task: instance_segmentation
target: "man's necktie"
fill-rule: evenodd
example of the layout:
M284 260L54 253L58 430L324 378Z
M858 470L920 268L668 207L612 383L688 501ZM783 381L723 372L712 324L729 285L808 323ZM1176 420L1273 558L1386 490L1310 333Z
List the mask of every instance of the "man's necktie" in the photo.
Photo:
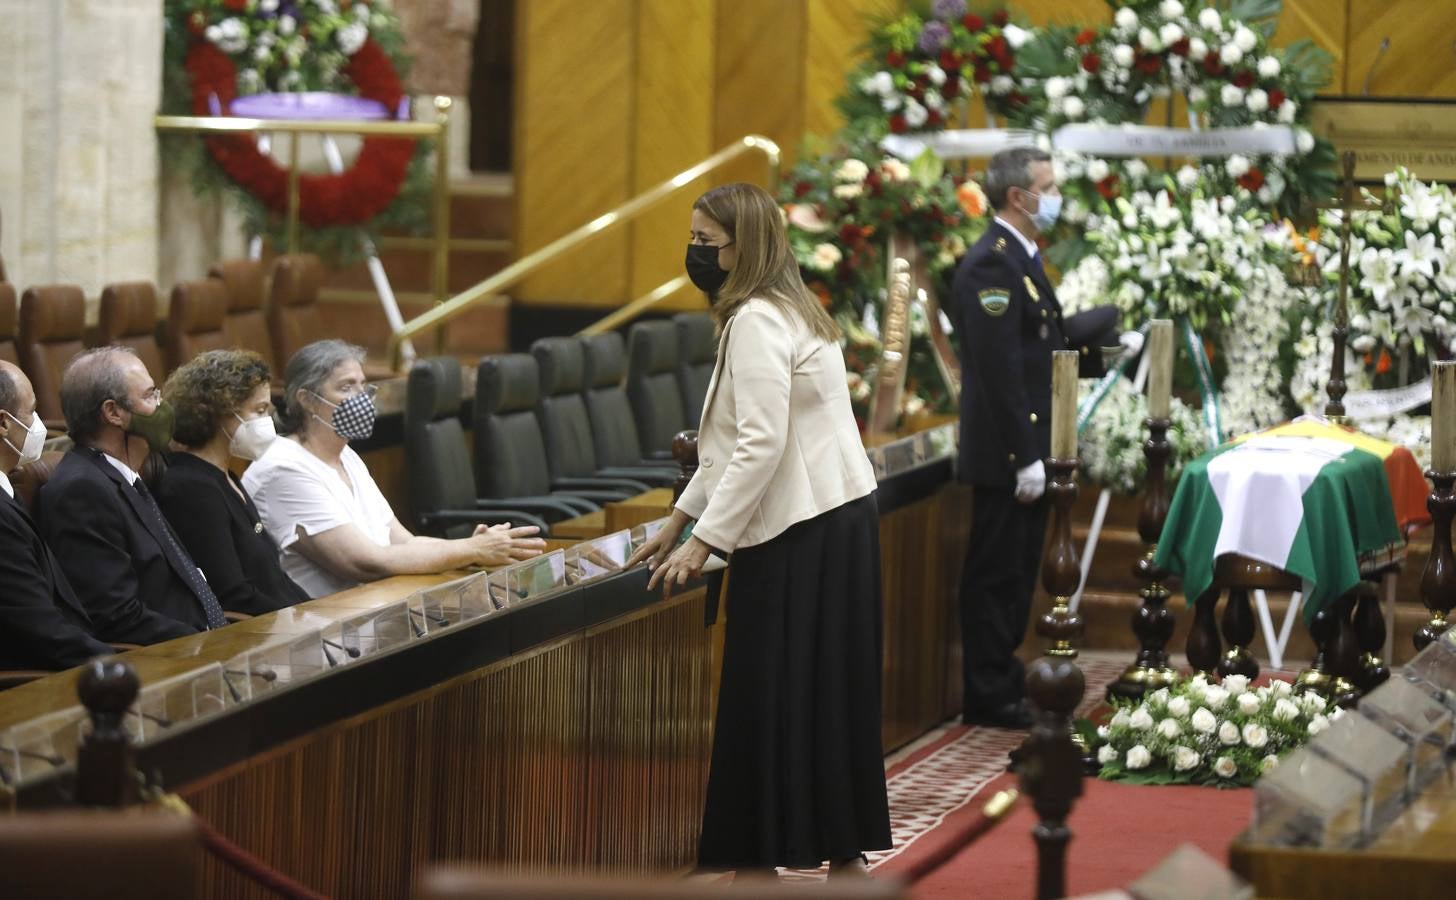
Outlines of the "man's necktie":
M172 563L174 569L178 571L201 603L207 618L208 628L219 628L227 623L219 602L200 571L183 548L178 544L159 507L142 480L138 478L133 483L133 487L143 500L143 507L151 517L153 529L164 536L164 549Z

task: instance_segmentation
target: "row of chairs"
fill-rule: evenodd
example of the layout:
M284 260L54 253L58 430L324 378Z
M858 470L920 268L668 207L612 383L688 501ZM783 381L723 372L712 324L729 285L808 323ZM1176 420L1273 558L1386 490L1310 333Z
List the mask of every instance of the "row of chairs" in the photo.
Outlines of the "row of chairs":
M625 343L620 334L546 338L534 343L529 354L486 355L477 365L475 399L470 411L474 435L474 451L469 450L461 417L461 366L453 359L436 357L417 361L409 373L405 417L405 445L411 512L417 526L425 532L449 534L486 515L535 524L548 532L551 524L593 511L603 503L676 481L679 471L670 454L676 433L697 424L714 364L714 327L706 314L688 314L669 321L637 323Z
M158 318L158 293L154 284L142 281L106 285L100 299L98 329L89 343L85 331L85 298L81 288L73 285L30 286L18 299L14 286L0 279L0 357L20 366L32 381L42 419L50 428L63 428L59 399L60 374L71 358L87 346L130 345L157 379L206 349L241 347L259 352L274 371L299 347L324 335L316 303L325 272L318 257L304 254L278 256L268 268L260 261L238 260L214 264L207 278L176 284L166 320Z

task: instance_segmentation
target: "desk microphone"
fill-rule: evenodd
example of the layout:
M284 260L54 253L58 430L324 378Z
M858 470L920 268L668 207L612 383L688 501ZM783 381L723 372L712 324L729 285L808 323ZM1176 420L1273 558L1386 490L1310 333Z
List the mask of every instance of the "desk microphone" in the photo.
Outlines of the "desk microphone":
M171 719L133 710L127 710L127 715L137 716L152 722L163 728L169 728L174 724Z

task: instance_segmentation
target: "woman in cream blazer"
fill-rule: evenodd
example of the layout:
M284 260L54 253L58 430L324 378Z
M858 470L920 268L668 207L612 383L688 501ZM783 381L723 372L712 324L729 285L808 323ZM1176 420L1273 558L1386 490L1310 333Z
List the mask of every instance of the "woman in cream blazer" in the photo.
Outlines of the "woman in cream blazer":
M756 185L732 184L709 191L695 202L686 265L691 278L708 296L721 333L716 368L705 403L698 441L699 466L666 527L633 558L654 568L649 585L683 583L699 573L712 550L731 556L722 682L699 856L699 867L768 874L776 867L817 868L827 859L834 875L863 870L863 851L891 846L880 737L881 598L875 480L853 417L837 328L801 279L776 202ZM690 520L692 534L678 546Z

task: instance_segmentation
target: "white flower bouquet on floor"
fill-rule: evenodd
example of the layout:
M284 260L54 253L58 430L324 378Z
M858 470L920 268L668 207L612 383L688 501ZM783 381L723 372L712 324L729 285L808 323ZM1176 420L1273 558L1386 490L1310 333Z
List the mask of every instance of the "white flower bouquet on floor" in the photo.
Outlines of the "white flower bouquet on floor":
M1325 699L1314 693L1296 695L1290 682L1275 679L1257 689L1244 676L1230 676L1217 683L1198 675L1153 692L1140 701L1114 701L1114 716L1097 730L1096 754L1101 778L1139 784L1192 784L1225 787L1250 786L1262 773L1277 765L1281 757L1300 747L1342 715L1344 710L1327 708Z

